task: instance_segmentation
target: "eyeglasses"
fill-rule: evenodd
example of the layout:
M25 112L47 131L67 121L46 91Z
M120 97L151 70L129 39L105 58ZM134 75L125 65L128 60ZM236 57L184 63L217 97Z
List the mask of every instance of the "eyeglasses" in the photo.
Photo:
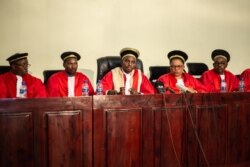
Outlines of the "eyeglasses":
M183 65L172 65L169 67L173 69L178 68L179 69L183 67Z
M217 66L221 65L225 66L227 63L228 62L215 62L214 65Z
M18 66L26 67L30 67L31 65L27 63L19 64L16 63L15 65Z

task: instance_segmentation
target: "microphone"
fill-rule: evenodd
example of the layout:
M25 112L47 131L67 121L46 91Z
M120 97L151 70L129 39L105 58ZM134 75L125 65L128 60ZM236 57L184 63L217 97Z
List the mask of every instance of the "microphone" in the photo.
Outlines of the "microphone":
M156 81L154 84L154 85L156 88L158 92L158 93L165 94L166 91L169 91L171 93L176 94L176 93L172 88L168 87L165 88L163 83L160 81Z
M158 93L163 94L165 94L165 90L164 85L161 81L156 81L154 85L158 92Z
M176 83L176 86L181 92L186 93L191 93L186 86L183 85L179 83Z
M165 89L171 93L176 94L176 93L172 88L168 87Z

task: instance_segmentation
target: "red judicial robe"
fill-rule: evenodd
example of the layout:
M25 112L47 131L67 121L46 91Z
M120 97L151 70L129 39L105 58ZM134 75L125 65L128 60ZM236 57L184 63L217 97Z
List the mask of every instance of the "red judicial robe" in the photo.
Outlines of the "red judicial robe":
M210 92L220 92L221 80L220 75L215 72L214 69L212 69L203 73L200 79L203 84L208 88ZM226 70L224 72L225 76L225 80L227 85L227 92L229 92L238 91L238 87L239 81L237 77L230 72Z
M47 97L47 94L46 89L41 80L29 74L25 74L22 78L25 82L27 86L27 97L30 98ZM16 98L16 88L17 80L16 75L11 72L7 72L0 76L5 84L6 90L6 97L9 98Z
M63 70L52 75L48 80L46 86L48 94L48 97L68 97L68 76L65 70ZM78 72L76 72L75 76L75 80L74 95L77 96L82 96L82 85L85 79L86 80L88 81L89 89L89 95L93 95L94 93L94 91L91 83L87 76L82 73Z
M7 96L7 90L4 82L0 76L0 98L6 98Z
M137 69L136 69L132 72L132 76L130 77L134 77L136 75L141 75L140 78L141 78L141 82L137 83L139 84L139 90L135 87L133 88L141 93L146 94L154 94L155 92L155 90L151 83L148 79L142 72ZM113 74L111 69L102 79L103 89L104 94L109 90L115 90L116 85L114 85ZM123 73L124 85L125 88L126 77ZM122 71L120 67L115 68L117 69L119 68L122 74ZM133 82L132 85L134 85ZM118 92L120 91L118 90L117 90Z
M240 78L243 78L244 79L245 87L245 91L250 91L250 69L247 69L245 70L241 73Z
M207 92L207 91L206 87L195 78L191 75L187 73L183 73L182 76L184 84L187 88L191 88L195 90L199 93L203 93ZM177 80L173 74L169 73L163 75L158 78L158 81L163 82L165 87L167 88L169 87L175 91L177 93L181 93L181 92L176 86ZM166 94L168 94L171 92L167 91L166 90Z

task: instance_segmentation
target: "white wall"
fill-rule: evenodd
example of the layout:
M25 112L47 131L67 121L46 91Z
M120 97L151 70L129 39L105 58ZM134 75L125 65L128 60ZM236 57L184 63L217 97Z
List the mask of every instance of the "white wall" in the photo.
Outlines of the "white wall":
M79 69L88 69L91 78L95 83L96 77L96 59L102 56L109 55L118 55L121 48L128 46L134 47L140 50L142 59L144 63L145 72L148 76L148 67L152 65L169 65L166 56L168 52L174 49L180 49L188 53L189 57L189 61L204 62L208 64L211 69L212 63L210 56L213 49L219 48L226 49L231 55L231 60L229 64L228 69L237 75L246 68L250 67L249 59L250 51L250 0L244 0L135 0L22 0L0 0L0 18L1 22L0 35L0 64L5 65L9 64L5 60L7 57L17 52L28 52L31 65L30 70L32 74L41 78L43 69L57 69L62 68L62 62L60 58L60 54L65 51L72 50L81 54L82 58L79 64Z

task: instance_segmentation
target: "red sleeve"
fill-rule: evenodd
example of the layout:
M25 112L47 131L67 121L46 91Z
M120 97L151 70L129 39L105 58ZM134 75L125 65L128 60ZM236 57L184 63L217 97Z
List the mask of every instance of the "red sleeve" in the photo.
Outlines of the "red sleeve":
M155 90L151 83L148 79L143 73L142 75L142 83L140 88L140 92L144 94L155 94Z
M7 90L6 92L7 89L4 82L3 81L1 77L0 79L0 91L1 89L0 94L0 98L7 98Z
M219 80L218 76L214 75L214 73L210 70L205 72L204 72L201 77L200 79L201 83L205 86L208 92L219 92L220 90L220 78Z
M239 81L237 77L233 74L231 72L227 71L226 74L226 80L228 87L229 88L227 88L229 92L238 91Z
M113 90L114 89L113 82L112 72L110 71L102 78L103 90L103 91L105 95L108 90Z
M33 89L34 93L32 98L38 98L47 97L47 93L46 89L44 85L40 79L36 79L34 83L34 91Z
M170 74L165 74L161 76L161 77L157 80L162 82L164 83L164 87L166 88L170 88L176 93L181 93L179 89L176 87L176 83L177 81L173 75L169 73ZM166 94L170 94L171 93L170 91L166 91Z
M243 78L245 83L245 89L246 91L250 91L250 69L245 69L247 70L244 70L240 76L240 78Z
M14 74L10 72L7 72L5 73L1 76L4 83L5 83L6 91L6 97L9 98L16 98L16 80L17 80L15 75Z
M188 83L187 84L185 83L187 87L190 87L197 91L199 93L205 93L209 91L202 83L191 75L187 74L185 75L189 76L187 78Z
M47 97L47 94L46 89L41 80L29 74L23 76L23 80L26 82L27 86L27 94L28 98L34 98Z
M58 78L52 75L48 80L46 84L47 94L48 92L48 97L61 97L59 85L59 83L57 79Z
M89 90L89 95L94 95L94 90L92 85L88 77L85 78L88 80Z
M94 93L93 87L88 77L82 73L80 73L78 72L75 79L75 96L82 96L82 85L85 80L87 81L89 88L89 95L93 95Z

